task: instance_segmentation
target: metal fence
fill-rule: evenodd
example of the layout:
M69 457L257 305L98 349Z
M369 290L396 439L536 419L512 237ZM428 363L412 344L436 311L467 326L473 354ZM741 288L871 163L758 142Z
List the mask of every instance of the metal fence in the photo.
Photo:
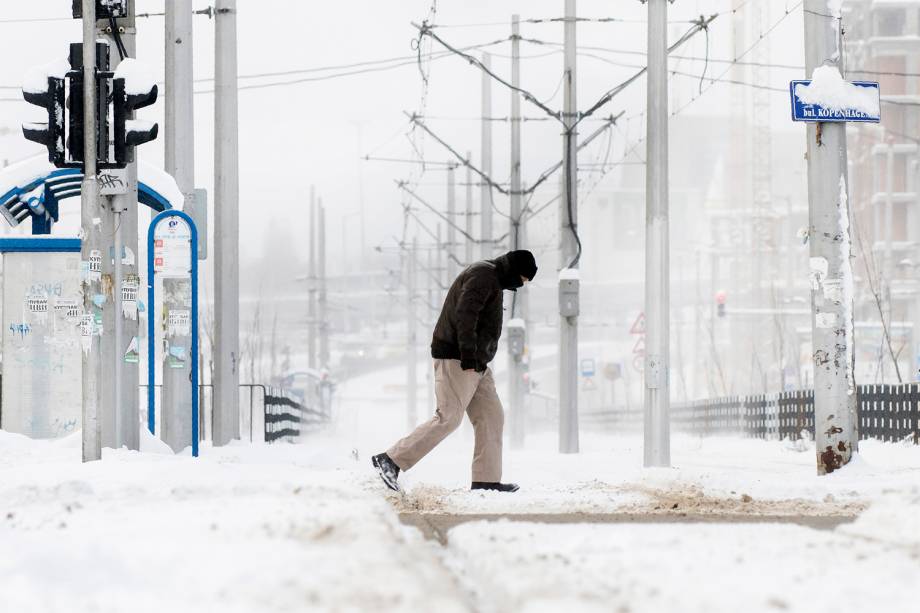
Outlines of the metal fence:
M311 397L305 401L290 391L271 387L261 384L239 384L240 410L240 431L243 439L252 442L264 441L270 443L283 439L294 440L305 430L329 422L330 416L331 395L317 398ZM199 440L212 440L213 426L213 385L202 383L199 387ZM154 394L156 431L161 432L160 388L158 383ZM142 383L140 408L143 422L146 423L147 403L147 386Z
M801 390L774 394L726 397L671 405L671 425L674 430L701 435L727 434L766 439L797 439L804 430L813 437L815 429L813 390ZM892 441L912 440L914 444L920 444L920 384L857 386L857 411L859 438ZM608 408L580 414L582 421L595 427L614 430L639 430L643 423L643 411L627 411L622 408Z
M270 391L268 395L264 396L264 439L268 444L282 439L293 440L300 436L306 428L322 424L329 420L329 413L322 407L311 407L297 400L290 394L280 391Z

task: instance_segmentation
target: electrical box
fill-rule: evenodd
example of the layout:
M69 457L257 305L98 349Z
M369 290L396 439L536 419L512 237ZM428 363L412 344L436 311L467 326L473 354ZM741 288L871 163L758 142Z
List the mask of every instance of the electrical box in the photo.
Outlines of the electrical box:
M561 317L575 317L579 315L579 279L566 279L564 278L559 280L559 309Z
M130 0L96 0L96 16L97 20L113 18L124 18L128 16L128 4ZM72 7L73 19L82 19L82 0L73 0Z
M522 325L509 325L507 330L508 336L508 342L509 350L512 356L517 357L523 356L526 339L526 328Z

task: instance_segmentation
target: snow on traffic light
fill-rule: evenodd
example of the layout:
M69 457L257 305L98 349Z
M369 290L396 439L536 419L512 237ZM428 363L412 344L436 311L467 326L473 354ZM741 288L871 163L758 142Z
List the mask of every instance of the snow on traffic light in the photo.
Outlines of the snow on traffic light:
M134 160L134 147L154 140L158 134L158 125L154 122L134 118L135 110L155 104L158 94L158 89L154 79L140 63L131 58L124 58L116 70L113 81L114 133L115 164L123 166Z
M70 67L64 58L46 65L32 68L26 73L22 90L25 101L43 108L47 116L47 122L31 122L22 124L23 135L26 139L46 146L48 151L48 159L58 167L64 162L64 78Z

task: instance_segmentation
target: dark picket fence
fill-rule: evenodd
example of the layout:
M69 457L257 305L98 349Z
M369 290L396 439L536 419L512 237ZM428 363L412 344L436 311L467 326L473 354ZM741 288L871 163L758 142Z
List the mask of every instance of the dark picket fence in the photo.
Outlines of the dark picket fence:
M813 390L800 390L774 394L725 397L671 405L671 425L674 430L701 435L735 435L765 439L796 439L806 430L813 438L815 429ZM859 438L892 441L912 440L913 444L920 444L920 384L897 385L857 385L857 410ZM643 411L627 411L621 408L607 408L580 414L582 421L595 426L615 430L632 430L642 428Z
M299 437L306 428L322 424L328 421L329 417L328 410L321 408L308 406L296 400L289 395L281 391L269 390L264 399L264 439L266 443L272 443L282 439L293 440Z

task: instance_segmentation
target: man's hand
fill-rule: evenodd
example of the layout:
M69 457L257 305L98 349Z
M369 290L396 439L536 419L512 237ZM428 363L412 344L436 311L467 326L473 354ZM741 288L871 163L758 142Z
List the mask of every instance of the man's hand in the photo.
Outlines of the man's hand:
M470 358L461 358L461 367L463 371L471 370L478 371L478 364L477 360Z

